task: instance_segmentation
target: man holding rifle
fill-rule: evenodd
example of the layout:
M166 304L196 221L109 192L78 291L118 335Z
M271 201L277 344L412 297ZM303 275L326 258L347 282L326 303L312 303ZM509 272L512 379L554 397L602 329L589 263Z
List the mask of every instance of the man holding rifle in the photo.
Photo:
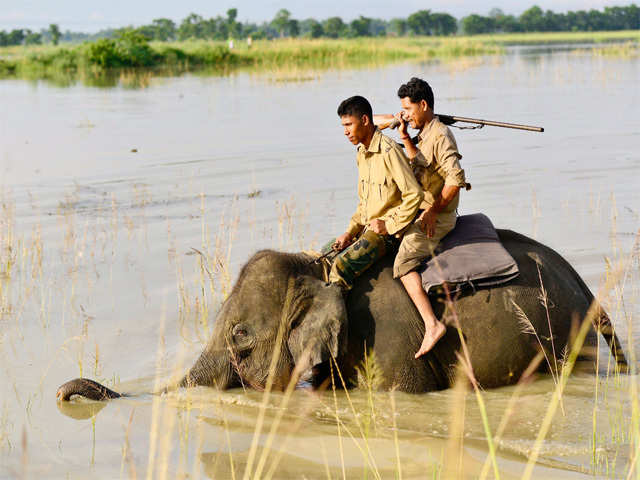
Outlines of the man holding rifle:
M420 348L415 355L416 359L430 350L445 333L446 327L435 316L428 298L422 286L421 276L416 270L426 258L432 256L437 245L443 237L455 227L460 189L467 187L464 171L461 167L459 161L462 157L458 151L455 139L449 128L434 115L434 97L432 89L426 81L414 77L399 88L398 93L403 110L394 117L400 121L399 133L411 165L418 180L421 184L424 195L417 218L405 232L394 263L394 277L400 279L419 312L425 324L425 334ZM419 130L417 146L407 131L408 126Z

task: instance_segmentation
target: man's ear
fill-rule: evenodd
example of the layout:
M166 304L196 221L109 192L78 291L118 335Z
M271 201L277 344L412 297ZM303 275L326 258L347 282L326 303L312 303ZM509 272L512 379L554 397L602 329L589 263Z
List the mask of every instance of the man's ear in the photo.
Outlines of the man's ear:
M365 126L367 126L371 124L371 120L368 115L364 114L366 115L362 115L361 120L362 124Z
M427 111L429 107L428 102L427 104L426 100L422 99L420 102L420 106L423 111Z

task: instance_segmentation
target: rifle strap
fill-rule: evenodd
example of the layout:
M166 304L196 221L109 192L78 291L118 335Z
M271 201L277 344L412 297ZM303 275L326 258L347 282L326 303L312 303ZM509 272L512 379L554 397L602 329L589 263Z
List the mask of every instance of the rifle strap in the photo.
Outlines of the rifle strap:
M470 126L461 126L453 124L448 125L448 126L463 130L467 130L482 129L485 125L482 124Z

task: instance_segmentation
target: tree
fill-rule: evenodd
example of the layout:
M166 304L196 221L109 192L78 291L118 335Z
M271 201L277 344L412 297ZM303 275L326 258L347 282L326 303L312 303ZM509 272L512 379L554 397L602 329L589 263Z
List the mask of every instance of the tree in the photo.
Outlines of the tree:
M310 33L311 38L318 38L324 35L324 30L322 26L319 22L315 21L311 24Z
M176 26L174 22L170 19L164 18L157 18L152 21L153 33L154 40L167 41L175 39L176 35Z
M280 35L282 37L284 36L290 21L290 12L286 9L280 9L276 14L274 18L271 23L274 28Z
M537 6L533 6L521 14L519 21L522 26L524 31L528 32L539 31L544 31L545 23L544 16L543 12L541 8Z
M25 45L37 45L42 44L42 36L41 34L27 29L25 34L24 41Z
M371 36L371 19L363 16L361 16L357 19L353 20L350 24L349 28L350 32L350 36L358 37L365 36Z
M463 31L469 35L480 34L493 32L495 28L495 23L493 19L489 17L485 17L475 14L473 14L463 18L461 22Z
M603 13L597 10L592 9L588 13L589 31L601 30L605 30L607 27L604 15Z
M435 13L431 15L432 34L436 35L445 36L454 34L457 30L457 23L456 19L452 16L448 14L444 13Z
M294 19L290 19L286 26L287 35L291 37L296 37L298 36L300 31L299 24L298 20Z
M340 17L329 17L324 23L324 29L325 35L331 38L337 38L343 36L346 30L346 26Z
M522 31L522 27L516 18L512 15L503 15L505 16L498 17L494 19L496 31L505 32L518 32Z
M588 24L588 19L585 11L580 11L574 12L569 10L566 15L566 19L568 27L571 31L586 31Z
M625 8L624 17L625 15L624 29L628 29L639 30L640 28L640 8L635 3Z
M238 11L237 8L232 8L227 10L227 22L230 24L234 23L236 20Z
M227 20L221 17L217 17L215 18L203 19L198 26L198 38L207 39L218 39L225 40L232 35L231 34Z
M61 33L57 24L50 24L49 29L50 37L51 35L51 40L53 45L58 45L60 37L61 37Z
M324 30L321 24L317 20L310 18L300 22L300 34L307 37L312 38L319 38L324 34Z
M228 34L228 36L237 37L242 37L242 24L236 21L237 16L237 12L238 12L236 8L232 8L226 11L227 15L226 23Z
M7 45L18 45L22 44L22 43L25 38L25 31L22 29L15 29L8 33L7 37L7 41L8 41Z
M370 22L369 31L370 35L374 36L378 36L382 37L387 35L387 22L380 19L373 18Z
M202 31L202 22L204 21L203 17L194 13L191 13L182 21L178 30L178 38L181 40L185 40L191 38L203 38Z
M388 31L392 34L396 36L404 36L407 31L407 21L403 19L398 18L394 18L389 22L389 26Z
M407 19L407 24L409 28L414 35L431 35L431 14L429 10L421 10L410 15Z

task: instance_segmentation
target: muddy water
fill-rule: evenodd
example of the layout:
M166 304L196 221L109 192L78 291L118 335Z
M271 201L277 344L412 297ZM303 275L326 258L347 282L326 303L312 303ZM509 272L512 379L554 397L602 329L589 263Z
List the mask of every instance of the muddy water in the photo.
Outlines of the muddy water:
M636 236L640 222L640 121L640 60L597 57L568 50L522 49L502 57L324 72L235 73L226 77L187 76L151 80L146 88L57 88L44 82L0 81L0 147L2 271L0 297L0 477L56 477L239 478L243 475L282 478L478 477L485 467L493 476L480 410L474 394L452 390L424 395L355 392L317 395L297 390L291 398L239 390L220 394L204 388L160 397L145 394L186 368L203 349L217 307L247 256L261 247L298 250L314 247L344 229L356 203L354 149L343 136L335 110L340 100L357 92L371 99L377 112L396 111L395 88L413 75L428 79L436 91L436 112L545 126L544 135L486 127L480 131L455 131L472 191L463 193L461 213L485 212L498 227L514 229L550 245L570 260L594 292L601 291L628 353L637 345L640 285ZM610 378L605 375L572 377L540 451L534 476L552 478L624 475L634 454L632 408L637 377ZM503 478L518 478L523 472L551 400L555 380L544 377L521 390L511 387L483 392L490 429L495 433L504 419L509 419L497 445L497 466ZM140 395L103 404L55 405L56 386L81 374ZM613 290L604 289L607 270L623 269Z

